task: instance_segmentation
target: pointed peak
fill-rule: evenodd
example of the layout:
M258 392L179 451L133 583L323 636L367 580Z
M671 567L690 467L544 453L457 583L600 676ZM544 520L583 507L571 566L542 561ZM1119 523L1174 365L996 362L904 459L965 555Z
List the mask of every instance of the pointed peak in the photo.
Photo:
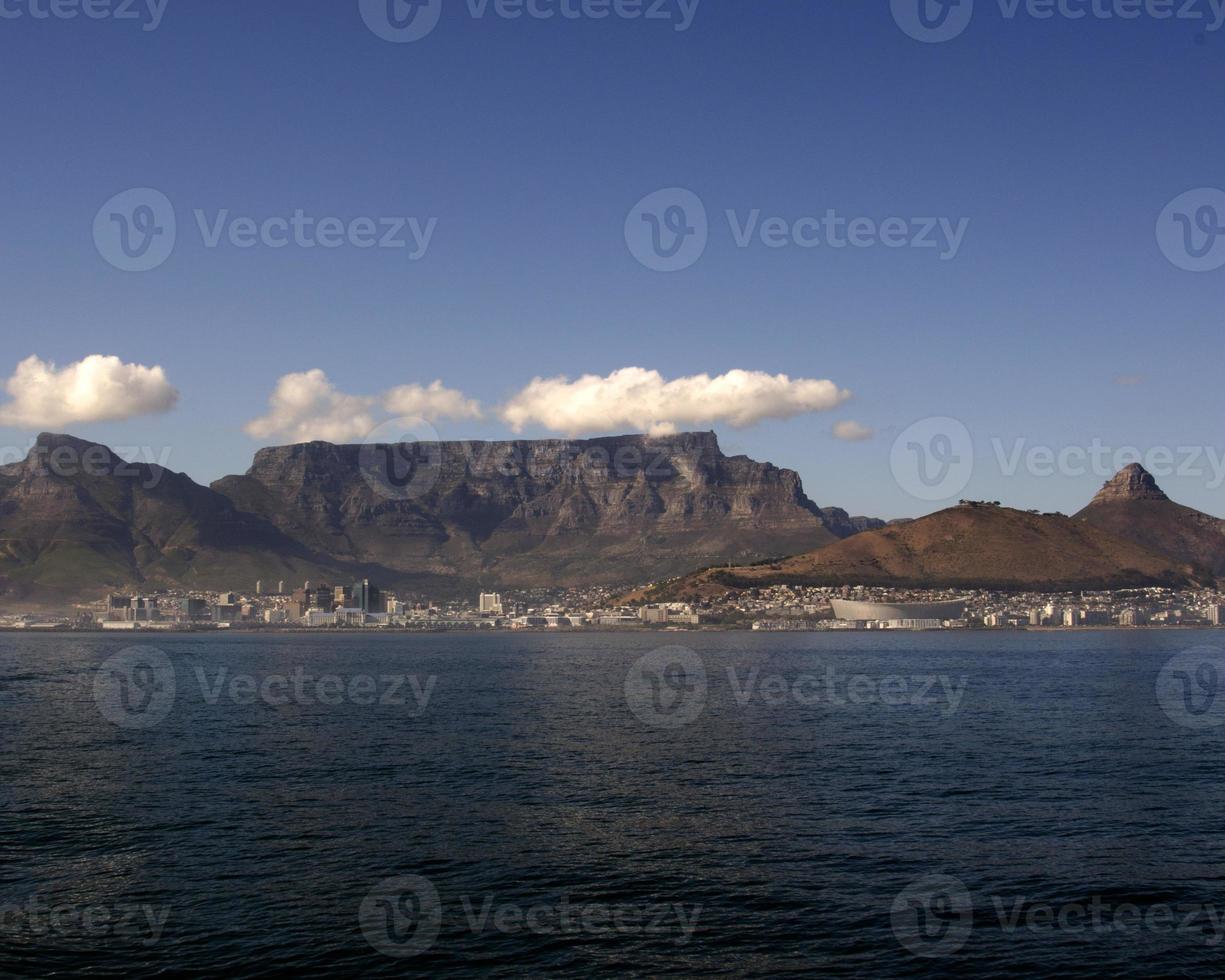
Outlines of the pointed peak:
M1150 473L1138 463L1132 463L1125 467L1105 484L1096 496L1093 502L1105 502L1121 500L1151 500L1164 501L1170 498L1162 491Z
M107 446L61 433L42 432L36 438L25 459L25 465L40 468L49 468L55 475L67 475L80 469L84 466L96 469L108 470L121 459Z

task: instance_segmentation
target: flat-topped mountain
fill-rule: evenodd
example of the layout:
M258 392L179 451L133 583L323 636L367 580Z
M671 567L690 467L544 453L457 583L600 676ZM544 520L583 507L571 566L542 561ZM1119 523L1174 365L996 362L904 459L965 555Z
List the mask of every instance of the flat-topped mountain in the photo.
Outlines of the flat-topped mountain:
M341 446L318 442L259 450L247 474L217 481L212 488L311 549L341 560L378 564L401 575L440 574L520 586L622 583L692 570L717 560L749 561L821 547L838 539L820 510L804 493L797 473L741 456L724 456L714 433L687 433L660 438L632 435L596 439ZM837 521L839 533L854 533L844 520Z
M823 546L855 531L855 520L836 510L830 519L806 496L795 472L721 452L713 432L659 438L625 436L606 439L337 446L320 442L259 450L250 471L203 488L185 475L147 464L125 462L108 448L64 435L42 434L24 461L0 468L0 590L9 595L95 596L109 588L181 586L239 588L263 581L348 581L366 574L388 586L446 595L469 591L478 583L494 586L556 586L643 581L725 561L751 561Z
M1181 561L1196 566L1204 575L1225 576L1225 521L1174 502L1160 489L1151 475L1140 464L1131 464L1110 480L1086 507L1074 516L1077 520Z
M1192 567L1074 518L1020 511L989 504L968 503L905 523L863 533L823 549L767 565L710 569L658 588L651 598L700 597L732 589L779 584L816 585L891 585L895 586L1056 590L1121 588L1156 584L1176 586L1189 584L1197 577Z

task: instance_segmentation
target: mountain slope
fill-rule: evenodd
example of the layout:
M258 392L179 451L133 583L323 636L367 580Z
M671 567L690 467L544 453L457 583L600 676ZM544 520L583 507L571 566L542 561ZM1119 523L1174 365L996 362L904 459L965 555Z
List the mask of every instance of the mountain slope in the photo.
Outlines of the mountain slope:
M182 584L216 589L261 577L271 579L335 570L334 564L316 557L263 520L237 511L228 499L180 474L157 466L126 462L105 447L66 435L42 433L24 461L0 467L0 583L9 594L24 595L34 592L70 596L94 594L108 588Z
M1110 480L1088 505L1074 516L1077 520L1183 562L1194 565L1217 577L1225 576L1225 521L1174 502L1159 488L1151 475L1140 464L1131 464Z
M769 565L712 569L660 588L659 596L702 596L725 590L785 583L819 585L888 585L922 587L992 587L1002 589L1047 589L1112 588L1154 584L1180 585L1192 581L1192 568L1084 523L1064 516L1029 513L987 504L965 504L902 524L869 531L825 548Z

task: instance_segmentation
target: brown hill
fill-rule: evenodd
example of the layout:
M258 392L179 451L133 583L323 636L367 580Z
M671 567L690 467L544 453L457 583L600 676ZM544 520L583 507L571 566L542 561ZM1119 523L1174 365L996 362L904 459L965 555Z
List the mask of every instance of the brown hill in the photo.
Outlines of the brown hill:
M1159 488L1151 475L1140 464L1131 464L1111 479L1087 506L1074 517L1078 520L1181 562L1196 566L1203 576L1225 577L1225 521L1174 502Z
M860 534L820 550L771 564L710 569L662 587L651 598L697 598L728 590L779 584L826 585L889 585L907 587L932 587L1063 590L1189 584L1196 576L1191 567L1087 524L1061 515L1044 515L971 502L912 521Z

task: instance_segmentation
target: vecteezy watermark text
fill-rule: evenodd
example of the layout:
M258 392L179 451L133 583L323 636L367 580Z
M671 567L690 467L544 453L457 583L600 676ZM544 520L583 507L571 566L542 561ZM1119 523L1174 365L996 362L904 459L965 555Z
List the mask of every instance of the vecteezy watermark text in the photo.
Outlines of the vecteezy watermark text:
M147 904L95 904L83 905L48 901L36 893L20 903L0 902L0 937L40 940L51 939L81 941L108 938L135 940L146 946L153 946L160 940L171 913L170 906L155 907Z
M314 674L301 665L286 673L233 673L225 666L209 669L197 664L192 670L203 703L212 706L225 703L244 707L260 703L270 707L323 705L386 706L404 708L408 717L420 717L428 707L437 683L437 677L401 674ZM105 661L94 674L93 697L102 716L120 728L145 729L155 727L167 717L181 694L178 674L173 663L163 651L149 646L127 647Z
M942 262L957 258L970 224L970 218L924 217L888 217L880 220L865 216L848 216L831 207L819 215L782 216L765 214L761 209L725 209L724 213L732 245L739 249L864 249L876 247L936 250ZM622 229L629 251L641 264L657 272L676 272L693 266L705 252L712 230L706 207L698 196L687 189L672 187L648 194L631 209Z
M0 20L14 20L27 19L36 21L85 19L94 20L139 21L144 32L151 32L157 30L163 19L169 0L0 0Z
M492 15L504 20L565 21L601 21L609 19L667 23L678 33L687 32L693 23L701 0L465 0L466 14L478 22ZM443 0L359 0L359 11L368 29L379 38L395 43L408 43L420 40L431 34L440 22Z
M891 675L877 678L864 674L843 674L831 664L794 674L763 673L758 666L742 669L730 664L723 670L733 703L740 708L760 705L771 709L783 706L813 707L822 705L837 708L876 705L888 708L937 707L945 718L957 714L966 692L969 678L943 675ZM698 719L707 706L711 683L703 657L685 646L668 646L653 651L638 659L627 673L624 685L625 702L634 716L651 728L677 729Z
M892 929L898 942L911 953L922 958L940 958L954 955L970 941L974 928L984 928L986 922L1004 936L1061 933L1088 939L1114 937L1129 933L1162 933L1185 937L1188 941L1213 948L1225 941L1225 909L1218 909L1213 903L1191 902L1162 902L1142 904L1116 900L1095 894L1080 901L1050 902L1027 896L990 895L978 905L989 910L985 920L974 917L975 904L963 881L951 875L930 875L907 886L894 900L891 912Z
M131 446L117 446L112 449L98 444L82 446L66 443L54 446L42 444L33 439L24 446L0 446L0 467L29 460L49 475L70 479L80 476L95 478L109 477L139 481L144 489L151 489L160 483L165 474L172 451L171 447Z
M242 250L298 248L332 250L342 248L404 250L409 261L423 260L430 247L440 219L403 216L361 216L349 218L310 215L300 207L285 215L260 216L234 215L227 207L213 211L193 209L194 224L203 247L210 249L229 247ZM127 272L149 271L163 264L172 254L179 236L179 222L175 208L167 196L153 188L135 188L113 196L96 213L93 226L94 243L99 253L110 265Z
M1095 477L1106 481L1130 464L1140 464L1156 479L1175 477L1202 481L1206 489L1217 490L1225 485L1225 449L1207 445L1149 446L1113 446L1096 437L1086 445L1054 445L1035 443L1021 436L1010 441L994 436L989 441L990 451L977 456L969 429L957 419L941 416L921 420L907 427L895 440L890 455L890 468L899 487L916 499L931 501L953 499L967 487L977 467L988 462L1000 476L1008 478L1023 474L1037 479Z
M457 918L473 936L525 934L553 938L600 936L670 937L677 946L688 944L696 929L702 906L679 903L650 903L582 901L565 894L556 900L527 903L501 901L495 894L459 896L458 907L445 907L440 892L430 879L417 875L406 875L381 881L364 897L359 910L359 926L368 943L377 951L392 958L408 959L434 947L446 915Z

